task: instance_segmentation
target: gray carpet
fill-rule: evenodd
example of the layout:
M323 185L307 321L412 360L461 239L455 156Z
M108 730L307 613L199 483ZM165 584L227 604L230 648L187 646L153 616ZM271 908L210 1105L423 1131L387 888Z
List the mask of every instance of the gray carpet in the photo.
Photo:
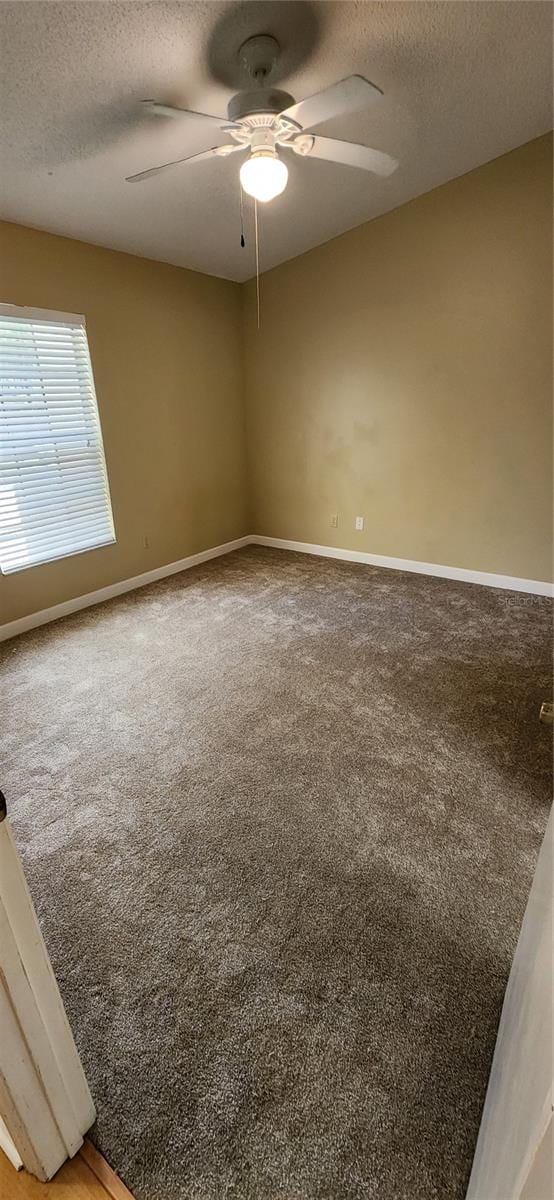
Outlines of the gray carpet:
M505 985L547 814L550 791L548 730L538 722L539 705L550 691L550 602L534 597L251 547L22 637L3 646L3 785L35 903L99 1112L93 1139L140 1200L432 1200L461 1200L467 1183Z

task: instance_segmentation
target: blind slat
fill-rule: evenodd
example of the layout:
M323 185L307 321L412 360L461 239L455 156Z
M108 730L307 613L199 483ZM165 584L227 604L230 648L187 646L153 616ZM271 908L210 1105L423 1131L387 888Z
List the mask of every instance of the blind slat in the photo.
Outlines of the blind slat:
M55 509L62 504L69 508L79 506L81 502L96 496L104 499L104 490L93 482L78 489L64 489L60 499L53 498L51 488L34 494L30 501L16 499L7 492L3 494L0 488L0 514L9 516L15 512L22 514L31 514L40 512L44 509Z
M74 472L69 476L64 472L63 467L57 470L53 468L47 472L43 471L35 476L29 481L27 476L21 479L4 480L2 469L0 464L0 486L3 494L10 494L14 497L23 499L23 492L29 493L30 499L36 491L43 491L49 489L55 484L60 484L77 489L80 485L85 486L90 480L98 478L98 463L94 462L90 464L86 471Z
M58 523L62 525L69 525L78 521L87 520L95 514L99 514L104 521L105 507L103 494L95 497L81 498L78 507L66 508L61 504L47 508L43 508L38 512L22 514L18 511L14 511L3 514L2 537L8 537L14 533L24 531L25 537L30 537L36 534L46 533Z
M7 395L0 398L0 411L4 411L7 415L26 416L30 412L44 412L46 407L54 414L58 412L62 413L68 409L93 406L92 392L88 395L82 391L76 393L74 390L62 391L58 390L51 396L46 392L39 392L25 396Z
M0 570L7 573L114 542L115 537L94 383L84 323L76 318L52 320L63 314L42 314L40 310L0 310Z
M25 484L27 479L32 484L42 476L51 476L54 471L62 471L65 479L75 475L76 479L92 469L97 470L98 454L94 449L80 456L76 453L64 455L61 448L58 454L52 453L31 463L26 463L8 459L4 470L0 464L3 484L12 486Z
M95 518L89 521L83 520L67 529L61 522L58 528L54 525L49 532L24 534L19 531L8 531L3 542L6 547L18 550L27 546L32 549L50 548L54 545L58 545L72 543L93 534L95 535L101 531L107 531L108 525L105 519Z
M27 549L18 555L12 555L12 565L3 572L7 574L28 567L58 560L71 555L113 544L116 539L112 532L111 536L103 535L92 537L85 542L52 547L47 554L43 549L34 554Z

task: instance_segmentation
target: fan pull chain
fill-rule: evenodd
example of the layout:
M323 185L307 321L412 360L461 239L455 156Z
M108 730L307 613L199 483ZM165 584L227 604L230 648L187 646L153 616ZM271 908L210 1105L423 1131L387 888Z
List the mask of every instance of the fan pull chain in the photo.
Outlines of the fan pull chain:
M243 196L243 191L242 186L239 181L240 201L240 244L243 249L245 247L244 228Z
M259 242L258 219L258 203L256 199L254 199L255 227L255 239L256 261L256 290L257 312L257 328L260 329L260 289L259 266Z

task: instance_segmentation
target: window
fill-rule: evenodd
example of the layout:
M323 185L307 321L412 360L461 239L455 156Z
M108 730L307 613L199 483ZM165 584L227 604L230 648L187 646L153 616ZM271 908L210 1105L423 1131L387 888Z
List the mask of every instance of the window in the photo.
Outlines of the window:
M101 432L84 317L0 304L0 569L5 574L114 542L115 538Z

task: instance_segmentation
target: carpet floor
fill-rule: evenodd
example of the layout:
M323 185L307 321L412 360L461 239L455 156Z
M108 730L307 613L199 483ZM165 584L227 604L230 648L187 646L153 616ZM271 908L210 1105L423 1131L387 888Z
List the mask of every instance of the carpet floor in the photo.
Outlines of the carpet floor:
M551 604L540 598L252 546L5 643L2 652L3 787L37 911L99 1112L92 1139L141 1200L462 1200L466 1189L507 977L551 798L549 730L538 721L539 705L550 693Z

